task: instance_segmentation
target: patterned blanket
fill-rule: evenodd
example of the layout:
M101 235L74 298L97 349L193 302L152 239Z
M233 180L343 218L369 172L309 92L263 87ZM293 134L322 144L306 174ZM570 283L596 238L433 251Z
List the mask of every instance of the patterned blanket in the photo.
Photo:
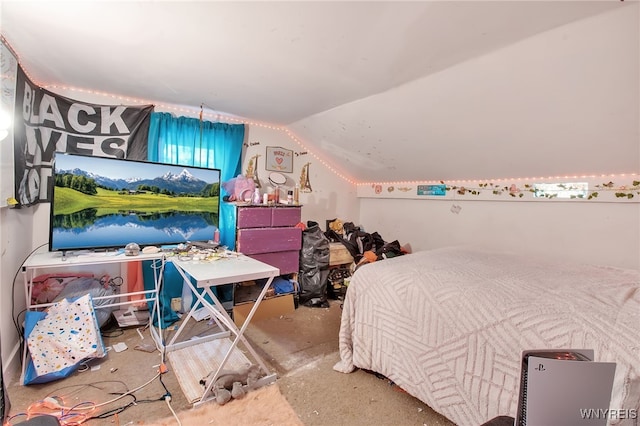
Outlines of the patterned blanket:
M366 265L358 269L353 276L345 298L339 335L341 360L333 368L346 374L357 368L373 370L389 378L405 390L460 426L476 426L500 414L515 417L518 399L522 350L531 349L594 349L596 361L617 362L611 409L640 409L640 271L557 262L510 254L497 253L466 247L449 247L415 253Z

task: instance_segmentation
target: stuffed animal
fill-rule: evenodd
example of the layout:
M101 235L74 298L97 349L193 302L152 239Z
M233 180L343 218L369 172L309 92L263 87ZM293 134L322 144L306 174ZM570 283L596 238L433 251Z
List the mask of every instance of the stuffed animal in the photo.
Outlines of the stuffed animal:
M216 402L220 405L224 405L225 404L232 399L232 394L229 390L222 388L218 388L220 389L215 389L215 398Z
M335 219L335 220L329 223L329 228L337 233L337 234L342 235L344 234L344 230L342 221L339 219Z
M251 198L255 190L255 183L252 179L242 175L238 175L238 176L222 183L221 185L228 195L228 201L241 201L239 202L251 201Z
M232 387L231 394L232 398L237 399L244 397L246 393L244 388L241 382L234 382Z
M222 370L215 382L210 389L218 404L223 405L233 398L240 398L244 396L247 391L255 388L257 382L261 377L260 366L251 364L237 370ZM200 384L204 386L205 389L208 388L215 374L215 369L200 380Z

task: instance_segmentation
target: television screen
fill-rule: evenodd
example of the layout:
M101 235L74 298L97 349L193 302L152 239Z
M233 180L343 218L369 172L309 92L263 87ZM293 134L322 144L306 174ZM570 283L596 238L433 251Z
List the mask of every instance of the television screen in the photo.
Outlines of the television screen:
M220 170L101 157L95 157L64 153L56 153L54 158L49 247L49 251L64 251L86 249L124 248L128 243L136 243L140 246L176 244L191 241L207 241L212 239L219 222L220 180Z

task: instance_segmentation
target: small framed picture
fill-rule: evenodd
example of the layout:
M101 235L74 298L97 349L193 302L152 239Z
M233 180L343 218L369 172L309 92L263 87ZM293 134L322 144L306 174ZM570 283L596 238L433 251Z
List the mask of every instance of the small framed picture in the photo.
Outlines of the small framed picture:
M266 170L273 171L288 173L293 173L293 151L279 147L266 147L266 162L265 166Z

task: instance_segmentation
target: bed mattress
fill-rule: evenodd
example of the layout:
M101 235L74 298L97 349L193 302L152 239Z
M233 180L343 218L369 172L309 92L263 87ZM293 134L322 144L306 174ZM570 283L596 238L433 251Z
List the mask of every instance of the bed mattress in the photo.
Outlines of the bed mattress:
M340 361L334 366L335 370L347 373L357 368L372 370L384 375L408 392L460 426L476 426L501 414L515 417L519 391L521 354L524 349L594 349L596 361L617 362L611 409L640 409L640 271L546 260L467 247L447 247L393 258L362 266L353 275L345 298L339 335Z

